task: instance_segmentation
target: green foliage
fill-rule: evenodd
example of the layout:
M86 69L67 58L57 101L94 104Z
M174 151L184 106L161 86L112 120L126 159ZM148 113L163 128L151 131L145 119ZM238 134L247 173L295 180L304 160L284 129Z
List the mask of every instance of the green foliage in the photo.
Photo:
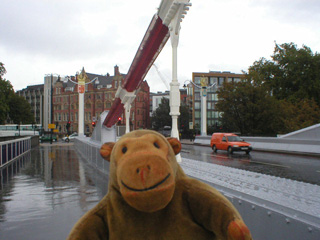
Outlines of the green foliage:
M9 109L9 104L8 99L9 101L10 96L14 95L14 91L12 86L10 82L4 78L3 77L6 72L6 70L3 63L0 62L0 124L4 124L6 120L9 113L10 107Z
M0 124L5 124L8 118L15 123L31 123L35 120L31 113L31 107L29 103L22 97L15 95L13 87L10 82L3 77L6 72L6 70L3 63L0 62Z
M169 114L170 112L169 99L165 98L162 98L161 102L159 105L159 106L154 113L153 113L151 122L152 124L152 128L155 130L159 130L163 128L165 126L171 126L172 124L171 116Z
M244 81L237 83L225 83L223 87L218 90L219 101L216 106L218 111L223 112L222 121L223 130L231 132L239 132L243 135L274 135L281 127L279 124L280 113L279 115L280 108L276 99L268 95L262 87L253 85L250 81Z
M17 124L21 123L24 124L33 123L34 121L34 117L31 112L31 108L30 104L26 101L26 99L21 96L15 95L14 93L14 95L10 97L9 104L10 109L9 116L12 122Z
M305 99L295 103L286 100L282 100L280 104L281 104L282 115L281 116L281 121L283 124L283 129L278 132L281 133L286 133L294 131L310 126L314 124L319 123L320 115L320 111L319 107L314 100Z
M163 128L165 126L171 126L172 124L172 119L170 115L170 110L169 99L167 98L162 98L161 102L155 112L153 113L151 123L152 121L152 128L155 130L159 130ZM180 132L185 135L188 134L189 128L189 110L188 106L184 105L180 105L180 115L178 120Z
M225 131L241 132L241 134L260 135L274 135L277 133L286 133L310 126L319 123L320 117L320 55L312 53L311 49L305 46L299 50L292 42L288 44L276 45L272 60L268 60L262 58L251 66L245 80L239 83L230 84L226 84L218 90L219 100L217 107L218 111L224 112L222 119L222 124Z
M286 43L281 45L275 45L274 53L271 57L273 59L269 61L263 58L253 64L249 69L249 75L258 83L262 84L278 99L286 99L292 102L299 101L303 99L314 99L318 106L320 106L320 55L317 53L313 54L310 48L305 46L298 50L296 45L292 43Z

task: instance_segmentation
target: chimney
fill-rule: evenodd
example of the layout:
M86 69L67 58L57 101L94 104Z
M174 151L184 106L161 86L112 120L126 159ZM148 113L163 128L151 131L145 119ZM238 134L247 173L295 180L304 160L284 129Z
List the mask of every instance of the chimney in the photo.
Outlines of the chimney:
M114 76L119 76L120 75L119 68L117 65L114 67Z

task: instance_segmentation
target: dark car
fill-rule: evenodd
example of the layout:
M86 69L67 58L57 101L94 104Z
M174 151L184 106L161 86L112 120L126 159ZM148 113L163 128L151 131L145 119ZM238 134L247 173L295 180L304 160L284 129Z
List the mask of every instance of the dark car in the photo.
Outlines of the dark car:
M39 137L39 139L40 143L45 142L50 142L51 140L51 134L46 134ZM54 134L52 134L52 141L55 142L57 141L57 136Z
M162 134L166 137L170 137L171 135L171 127L169 126L164 126L164 128L159 132Z

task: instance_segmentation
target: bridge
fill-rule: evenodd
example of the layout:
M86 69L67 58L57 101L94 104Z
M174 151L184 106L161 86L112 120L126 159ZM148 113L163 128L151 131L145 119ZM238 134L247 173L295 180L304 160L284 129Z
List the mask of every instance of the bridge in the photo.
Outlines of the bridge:
M308 184L235 169L192 160L184 157L180 163L185 172L190 176L201 180L213 186L223 193L235 206L243 217L252 233L254 239L264 240L277 239L294 239L298 240L305 239L316 240L320 239L320 186ZM109 164L100 157L99 150L102 143L109 141L117 141L117 134L114 125L117 121L119 116L125 111L127 121L129 121L130 106L135 97L136 91L170 36L173 50L173 71L172 76L173 80L170 86L170 114L172 118L172 137L178 137L177 120L179 113L180 102L176 68L177 58L177 50L181 20L190 6L189 0L162 0L158 11L153 17L131 65L124 81L117 91L116 98L110 110L102 113L97 123L91 138L80 136L75 140L75 147L79 155L104 176L109 174ZM25 138L21 140L8 141L1 144L1 163L4 163L3 167L23 155L29 152L32 145L31 138ZM290 140L290 136L284 136L281 141L271 140L270 145L281 146L299 144L295 138ZM318 140L310 140L304 144L320 149ZM265 145L266 139L255 139L256 147ZM205 144L206 139L197 138L197 144ZM275 150L271 146L270 151Z

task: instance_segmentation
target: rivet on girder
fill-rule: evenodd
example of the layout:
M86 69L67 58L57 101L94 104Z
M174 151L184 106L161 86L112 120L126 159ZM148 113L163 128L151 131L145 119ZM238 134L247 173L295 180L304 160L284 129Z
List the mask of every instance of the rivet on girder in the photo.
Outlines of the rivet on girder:
M286 223L289 224L290 223L290 219L288 218L286 218Z
M252 206L252 210L255 210L255 206L253 204Z
M308 231L311 233L313 229L310 227L308 227Z
M238 201L239 203L240 206L242 203L242 201L241 200Z
M267 212L268 216L271 216L271 211L269 211Z

